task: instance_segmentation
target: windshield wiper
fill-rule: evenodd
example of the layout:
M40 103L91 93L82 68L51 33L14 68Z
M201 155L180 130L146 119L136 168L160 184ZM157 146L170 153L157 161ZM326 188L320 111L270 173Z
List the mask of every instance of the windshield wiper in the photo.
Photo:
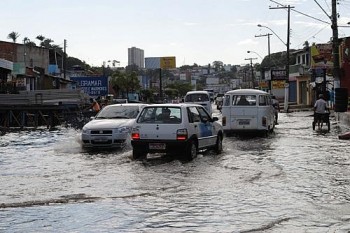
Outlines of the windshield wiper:
M116 116L112 117L109 118L113 119L129 119L129 117L125 116Z

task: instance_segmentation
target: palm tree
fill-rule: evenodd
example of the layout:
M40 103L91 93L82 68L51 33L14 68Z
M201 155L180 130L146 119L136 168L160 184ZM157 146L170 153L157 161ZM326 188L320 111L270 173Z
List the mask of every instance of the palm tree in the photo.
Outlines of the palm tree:
M12 39L13 43L16 43L17 38L20 36L18 33L13 31L12 33L11 31L10 35L9 33L7 37L9 39Z
M51 48L52 45L50 44L53 42L55 42L51 39L47 38L43 40L40 45L45 48Z
M39 35L35 38L40 41L40 45L41 47L43 42L45 38L45 37L41 35Z

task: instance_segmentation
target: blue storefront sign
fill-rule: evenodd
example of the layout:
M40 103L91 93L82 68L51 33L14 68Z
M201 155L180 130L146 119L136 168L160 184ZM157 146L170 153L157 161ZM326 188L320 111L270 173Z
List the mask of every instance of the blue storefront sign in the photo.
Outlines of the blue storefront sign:
M77 82L77 87L84 91L84 93L85 93L92 97L96 98L99 96L106 96L108 93L108 77L100 76L98 77L70 77L71 80Z

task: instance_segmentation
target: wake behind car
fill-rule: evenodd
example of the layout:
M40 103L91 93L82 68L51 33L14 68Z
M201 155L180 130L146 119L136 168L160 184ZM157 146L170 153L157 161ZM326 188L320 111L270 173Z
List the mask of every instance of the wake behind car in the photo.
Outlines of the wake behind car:
M91 121L84 125L81 136L82 136L82 148L115 148L122 147L126 144L126 140L130 137L130 132L135 119L138 114L146 104L134 104L131 103L127 104L114 104L105 106Z
M191 160L197 156L198 150L209 148L213 148L219 154L222 150L223 130L221 124L218 123L218 117L211 117L202 105L182 103L184 104L157 104L146 106L141 112L137 118L133 127L131 137L131 144L133 148L133 159L142 159L146 158L148 153L165 153L180 156L180 159Z

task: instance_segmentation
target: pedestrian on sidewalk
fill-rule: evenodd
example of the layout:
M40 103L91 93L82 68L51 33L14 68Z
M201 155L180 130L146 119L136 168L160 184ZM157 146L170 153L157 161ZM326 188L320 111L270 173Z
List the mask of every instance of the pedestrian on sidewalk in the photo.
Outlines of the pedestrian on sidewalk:
M275 125L278 125L278 114L280 110L279 102L273 94L272 96L272 106L274 107L275 121Z

